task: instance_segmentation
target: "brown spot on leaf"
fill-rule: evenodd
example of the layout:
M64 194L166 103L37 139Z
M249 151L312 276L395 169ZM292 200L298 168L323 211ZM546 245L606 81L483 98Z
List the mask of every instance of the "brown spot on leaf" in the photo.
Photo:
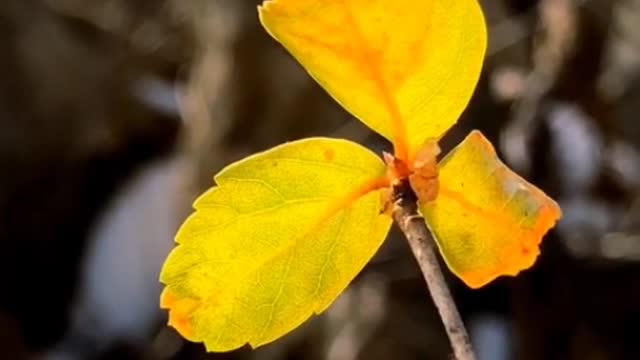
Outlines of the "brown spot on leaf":
M325 160L329 161L333 161L335 158L335 151L331 149L326 149L323 154Z

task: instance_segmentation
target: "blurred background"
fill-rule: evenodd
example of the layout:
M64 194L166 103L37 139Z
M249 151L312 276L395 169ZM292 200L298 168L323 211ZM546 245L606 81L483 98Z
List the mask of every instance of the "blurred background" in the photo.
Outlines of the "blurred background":
M351 138L379 151L389 145L343 111L258 25L255 0L4 0L0 1L0 287L0 358L58 360L95 359L195 360L200 359L369 359L451 359L448 341L413 258L402 238L395 231L367 268L329 310L278 342L251 352L245 349L229 354L206 354L202 345L183 342L166 324L167 316L158 307L160 265L173 245L173 236L196 195L212 185L212 177L224 164L280 143L312 135ZM565 213L562 221L543 243L542 254L534 267L515 278L503 278L480 290L471 291L452 275L447 277L481 360L534 359L640 359L640 217L640 0L483 0L491 39L483 74L472 101L458 125L442 140L446 151L473 128L481 129L494 143L505 162L557 199Z

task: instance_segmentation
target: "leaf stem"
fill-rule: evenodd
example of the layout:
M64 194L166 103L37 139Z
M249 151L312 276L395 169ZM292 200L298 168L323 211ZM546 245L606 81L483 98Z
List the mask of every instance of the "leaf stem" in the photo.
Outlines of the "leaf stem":
M404 234L418 263L434 303L437 308L453 349L455 360L476 360L468 335L443 275L436 253L436 246L423 218L418 212L417 197L406 180L393 187L394 205L393 217Z

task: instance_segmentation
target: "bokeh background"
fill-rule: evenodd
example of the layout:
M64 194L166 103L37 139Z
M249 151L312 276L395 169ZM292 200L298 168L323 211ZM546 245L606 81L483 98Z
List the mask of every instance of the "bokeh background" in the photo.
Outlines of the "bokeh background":
M451 359L448 342L413 258L402 238L395 231L367 268L328 311L276 343L253 351L245 349L229 354L206 354L202 346L183 342L166 324L166 314L158 309L158 271L173 242L173 236L197 194L212 185L212 175L229 162L280 143L312 135L351 138L379 151L389 145L341 110L258 25L255 0L1 0L0 11L0 359L176 359L337 359ZM544 242L541 256L534 267L515 278L504 278L473 292L452 276L447 277L481 360L534 359L640 359L640 147L640 0L483 0L491 39L483 73L472 101L458 125L442 141L447 150L474 128L481 129L496 145L503 160L557 199L565 212L563 220Z

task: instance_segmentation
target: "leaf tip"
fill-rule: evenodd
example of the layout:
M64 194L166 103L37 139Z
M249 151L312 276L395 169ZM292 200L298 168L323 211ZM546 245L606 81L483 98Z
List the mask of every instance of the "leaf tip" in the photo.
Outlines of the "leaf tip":
M484 136L480 130L475 129L468 133L470 134L466 137L474 143L480 145L487 154L493 156L497 156L496 150L490 141Z
M262 3L257 6L259 13L264 11L268 11L269 7L277 0L264 0Z
M198 305L198 301L194 299L182 299L177 296L167 287L165 287L160 296L160 308L168 310L169 314L168 325L172 327L185 338L190 341L198 341L191 322L191 315Z
M505 249L503 256L505 260L500 266L489 271L483 271L467 272L459 275L466 285L473 289L478 289L488 284L501 276L510 276L514 277L533 266L540 254L540 245L549 230L553 228L562 215L561 209L554 201L542 194L545 198L543 205L539 208L538 218L531 233L523 238L512 247Z
M264 16L269 14L273 12L274 6L278 5L277 2L279 0L264 0L262 3L257 6L257 9L260 22L264 25Z

